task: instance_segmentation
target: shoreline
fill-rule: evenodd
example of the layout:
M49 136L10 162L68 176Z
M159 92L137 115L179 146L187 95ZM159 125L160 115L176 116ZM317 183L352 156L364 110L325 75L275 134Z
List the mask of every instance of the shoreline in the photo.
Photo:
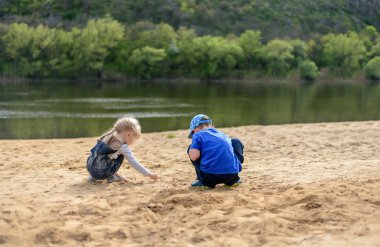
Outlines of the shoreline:
M218 187L214 190L190 189L189 184L194 180L195 173L186 155L186 148L190 141L186 137L187 130L169 131L143 134L141 140L131 147L135 155L147 168L159 173L160 180L153 182L139 174L124 163L119 172L127 178L126 183L104 183L91 184L86 182L87 174L85 163L91 147L95 144L96 138L15 140L0 140L0 144L5 148L0 153L0 186L8 189L0 190L0 242L8 246L70 245L96 246L107 244L115 245L174 246L279 246L286 245L319 246L344 245L357 246L376 246L380 240L380 152L380 121L298 124L220 128L230 136L239 137L245 145L245 161L241 175L243 182L241 186L232 188Z
M190 78L160 78L147 80L135 79L109 80L90 77L88 78L73 79L59 78L42 78L38 79L22 78L0 78L0 85L8 85L43 84L54 82L54 83L71 84L75 85L78 84L119 84L152 83L156 84L169 83L192 83L235 84L328 84L380 84L380 80L372 80L361 77L346 78L338 77L331 77L321 78L311 81L306 80L295 77L277 78L273 77L251 78L234 78L212 79Z
M260 128L279 127L283 128L290 127L290 128L299 126L303 127L307 127L307 126L311 127L321 125L345 125L357 123L372 124L380 123L380 120L355 120L357 121L323 122L287 123L281 124L275 124L261 125L257 124L251 125L244 125L224 127L220 127L216 126L217 129L223 131L223 132L227 131L228 133L231 129L242 128ZM0 143L3 141L7 142L18 141L26 141L24 142L31 141L57 141L61 140L64 141L87 140L92 140L98 138L98 136L89 136L85 137L80 137L56 138L48 138L12 139L0 139ZM187 135L188 129L179 129L175 130L168 130L148 132L142 132L142 136L149 135L165 135L164 137L168 139L175 138L177 133L183 134L184 139L188 140Z

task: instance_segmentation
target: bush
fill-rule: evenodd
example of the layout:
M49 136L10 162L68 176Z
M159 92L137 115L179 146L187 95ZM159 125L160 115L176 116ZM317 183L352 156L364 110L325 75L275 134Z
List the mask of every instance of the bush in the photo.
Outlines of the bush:
M379 80L380 78L380 57L378 56L376 56L368 62L364 69L365 69L366 77L369 79L375 80Z
M124 27L118 22L108 17L103 19L91 20L87 23L86 27L80 30L75 28L71 31L74 41L72 50L70 53L71 58L72 58L70 66L73 74L79 75L86 74L97 74L100 78L104 68L106 59L119 44L123 40L124 34Z
M124 27L119 23L109 18L103 18L89 21L84 29L73 28L69 31L61 29L52 28L42 25L35 27L29 26L23 23L19 24L17 23L10 25L6 32L0 39L4 57L9 64L13 65L18 75L38 78L52 76L58 76L75 77L85 74L100 76L105 66L106 59L122 40L124 36Z
M356 33L351 32L347 34L331 34L325 35L322 39L322 53L323 59L325 63L333 73L340 76L349 77L353 75L357 71L361 68L361 62L365 59L367 51L362 41Z
M133 51L131 56L128 60L132 70L132 74L142 79L150 79L158 75L161 62L167 57L167 55L164 49L159 49L148 46Z
M309 48L307 43L306 42L299 39L294 39L296 40L290 40L290 44L292 45L293 49L293 53L292 53L296 61L296 62L300 62L306 59L308 55L308 52Z
M310 81L312 81L316 79L319 75L319 70L317 66L313 61L309 60L304 60L306 61L301 62L299 66L300 73L300 77L303 79Z
M368 55L370 57L368 58L373 58L377 56L380 56L380 42L375 43L373 46L372 46L370 51Z
M182 63L191 68L191 76L199 77L204 79L213 78L219 78L223 76L229 76L230 74L243 59L243 51L239 45L221 37L204 36L196 38L190 43L180 44L180 49L182 52L180 56Z
M262 39L260 31L246 30L245 32L241 34L238 41L239 45L242 49L246 60L246 67L249 68L254 68L256 67L259 59L260 48L261 50L262 44L261 39Z
M7 59L9 64L13 64L18 75L32 77L39 77L50 76L57 73L63 66L67 59L66 53L72 49L72 42L71 37L68 32L65 32L59 29L54 29L41 25L34 27L30 27L23 23L19 24L16 23L9 26L6 34L2 38L4 58ZM12 74L12 71L4 71L6 72Z
M294 64L293 47L289 42L284 40L274 39L269 42L265 47L264 46L262 52L263 60L265 61L268 74L274 76L285 77L292 69L292 64Z

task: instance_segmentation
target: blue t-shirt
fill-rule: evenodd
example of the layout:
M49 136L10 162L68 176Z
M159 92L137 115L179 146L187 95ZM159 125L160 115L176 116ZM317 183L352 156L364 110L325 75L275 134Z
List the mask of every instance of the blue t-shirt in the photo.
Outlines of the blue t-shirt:
M240 172L242 168L240 161L237 158L234 153L230 138L225 135L214 128L208 128L198 132L193 135L192 142L190 148L199 150L201 153L201 163L200 167L201 171L212 174L235 174Z

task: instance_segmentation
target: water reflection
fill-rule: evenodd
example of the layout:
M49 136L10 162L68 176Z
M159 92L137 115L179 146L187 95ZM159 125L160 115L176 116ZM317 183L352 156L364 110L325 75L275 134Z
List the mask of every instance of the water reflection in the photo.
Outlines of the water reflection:
M179 129L187 128L189 120L194 113L202 112L211 115L217 126L231 126L255 124L277 124L307 122L348 121L380 119L380 85L355 85L351 84L329 85L297 85L275 84L141 84L107 84L99 86L90 84L71 85L52 82L48 84L15 86L7 85L0 86L0 138L53 138L91 136L95 136L111 126L115 119L122 116L131 116L139 118L145 132Z
M95 119L100 118L114 118L112 119L124 117L145 118L153 118L174 117L189 116L192 114L186 113L182 113L160 112L135 112L127 114L125 113L80 113L58 112L54 112L32 111L16 111L0 110L0 119L23 118L77 118L81 119L91 118Z

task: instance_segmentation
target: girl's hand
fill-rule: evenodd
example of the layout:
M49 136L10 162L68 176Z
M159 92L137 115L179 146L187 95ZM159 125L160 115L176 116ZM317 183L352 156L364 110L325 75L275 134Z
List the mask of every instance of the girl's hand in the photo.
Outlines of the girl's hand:
M158 179L158 175L154 173L151 173L147 176L154 180L157 180Z

